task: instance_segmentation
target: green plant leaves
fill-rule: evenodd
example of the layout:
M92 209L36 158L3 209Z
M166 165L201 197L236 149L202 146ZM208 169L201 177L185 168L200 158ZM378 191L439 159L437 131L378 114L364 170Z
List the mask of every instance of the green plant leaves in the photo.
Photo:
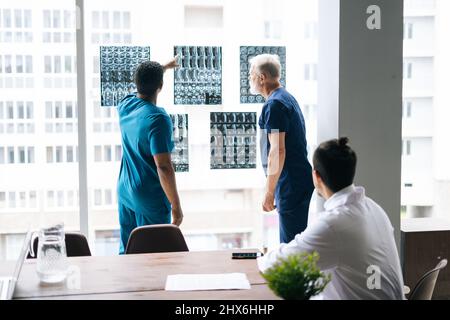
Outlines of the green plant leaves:
M310 254L304 253L291 255L285 258L280 259L262 275L266 280L270 289L277 295L288 300L306 300L322 292L330 281L331 277L322 272L317 266L317 262L319 259L319 255L316 251Z

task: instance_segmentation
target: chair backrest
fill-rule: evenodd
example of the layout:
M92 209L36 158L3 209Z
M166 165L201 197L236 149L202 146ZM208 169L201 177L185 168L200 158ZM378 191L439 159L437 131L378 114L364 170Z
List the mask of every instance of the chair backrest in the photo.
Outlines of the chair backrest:
M91 253L88 242L85 236L79 233L65 233L66 252L68 257L72 257L91 256ZM33 248L36 253L38 248L38 238L35 238L33 244ZM36 258L28 254L28 259Z
M132 232L129 239L125 253L128 254L154 253L167 252L176 252L189 251L183 235L181 231L177 226L170 224L163 224L161 225L151 225L135 228Z
M431 270L424 274L415 287L412 291L408 299L409 300L431 300L432 298L436 282L440 271L445 268L447 264L447 259L442 259L435 268Z

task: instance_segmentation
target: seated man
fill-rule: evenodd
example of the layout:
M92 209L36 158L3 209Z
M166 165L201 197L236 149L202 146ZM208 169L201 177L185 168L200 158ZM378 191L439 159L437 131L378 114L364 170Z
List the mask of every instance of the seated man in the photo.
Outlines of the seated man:
M315 220L311 222L303 233L299 234L289 244L283 244L277 249L258 259L259 268L263 272L276 262L278 258L283 257L296 253L316 251L320 256L318 263L318 267L325 272L331 274L331 281L322 293L323 299L404 299L402 274L394 237L394 230L384 210L371 199L365 196L364 188L353 186L357 160L355 152L347 145L348 139L343 138L322 143L315 152L313 158L313 176L314 184L319 195L326 199L324 206L325 211L318 214Z

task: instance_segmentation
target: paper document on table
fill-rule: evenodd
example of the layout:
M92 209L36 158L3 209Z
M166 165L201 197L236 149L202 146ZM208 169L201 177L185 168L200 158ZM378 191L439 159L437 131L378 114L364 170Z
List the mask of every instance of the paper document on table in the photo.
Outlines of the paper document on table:
M245 289L250 289L251 287L246 275L243 273L230 273L226 274L182 274L170 275L167 277L165 289L167 291L184 291L207 290L222 290Z

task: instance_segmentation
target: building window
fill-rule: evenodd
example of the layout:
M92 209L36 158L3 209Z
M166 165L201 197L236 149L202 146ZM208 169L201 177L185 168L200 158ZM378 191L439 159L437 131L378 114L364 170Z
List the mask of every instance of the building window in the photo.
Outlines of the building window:
M409 40L413 39L413 34L414 24L412 23L405 23L404 26L404 38L405 40Z
M403 104L403 118L411 118L412 116L412 102L410 101L405 101Z
M410 140L403 140L402 149L402 155L405 156L411 156L412 152L412 141Z
M403 74L405 79L412 79L413 65L413 63L409 62L405 62L403 68Z

